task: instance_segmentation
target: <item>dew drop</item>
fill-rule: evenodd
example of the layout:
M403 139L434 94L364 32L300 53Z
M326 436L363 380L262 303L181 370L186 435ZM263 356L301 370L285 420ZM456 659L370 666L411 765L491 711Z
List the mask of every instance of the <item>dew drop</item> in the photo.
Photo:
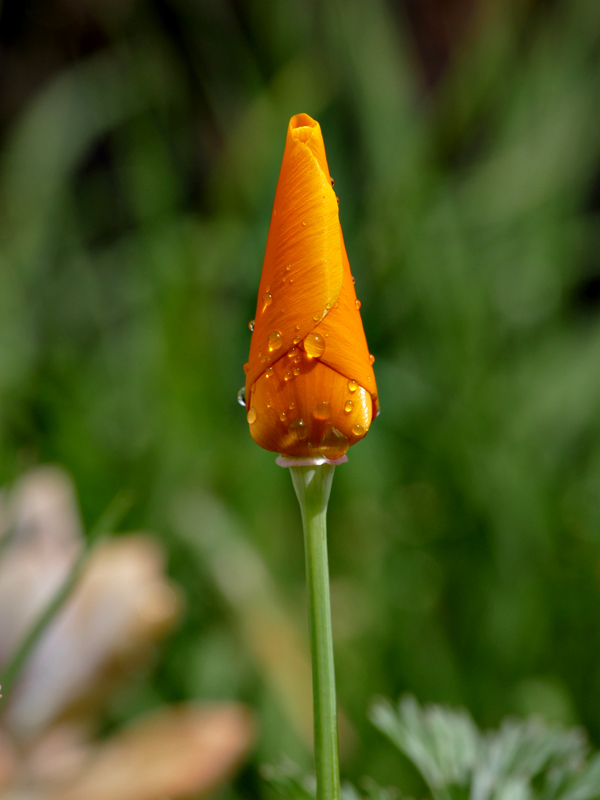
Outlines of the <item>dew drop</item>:
M339 206L340 200L339 195L338 197L336 194L336 199Z
M301 329L301 325L299 322L296 326L296 330L300 330Z
M292 410L295 408L295 403L293 400L289 405L289 409Z
M269 367L265 372L265 377L268 378L272 377L272 376L274 373L274 371L272 367Z
M306 223L308 222L304 221L302 222L303 226L305 226L308 224Z
M266 404L267 408L271 408L273 404L272 400L269 399Z
M358 387L358 383L357 382L353 380L349 380L348 383L348 390L352 393L356 391Z
M325 308L326 310L330 310L332 307L331 303L326 303Z
M267 285L266 290L268 292L270 292L270 285Z
M301 359L301 355L299 354L295 356L294 361L296 363L300 363Z
M285 421L286 417L286 413L285 412L281 412L279 416L279 417L282 422Z
M306 336L304 340L304 348L309 356L315 358L320 358L325 351L325 341L323 337L313 331Z
M291 358L295 357L298 351L297 350L295 347L292 347L288 352L287 354L288 358Z
M249 362L247 362L243 365L243 369L245 373L248 373L249 369Z
M313 316L313 320L317 322L320 321L321 317L322 316L318 313L315 313Z
M334 427L328 425L325 433L319 445L319 452L325 457L331 460L335 460L341 458L346 452L349 446L348 440L344 434Z
M293 339L293 342L295 345L300 343L301 339L299 336L298 336Z
M245 407L246 404L245 399L245 386L242 386L239 390L237 394L237 401L241 406Z
M294 281L294 277L292 277L294 276L290 277L290 283L293 283Z
M358 436L362 436L366 433L365 429L362 425L358 424L353 426L352 431L353 435Z
M355 302L356 308L359 309L361 308L361 301L357 299Z
M352 411L354 403L350 400L347 400L344 406L344 409L345 413L349 413Z
M330 177L331 184L332 188L334 187L335 183L334 178L332 177Z
M268 340L269 350L271 352L280 348L282 344L282 334L278 331L274 331L269 334Z
M291 269L291 264L288 264L286 267L286 271L290 271Z
M329 418L330 414L330 405L328 401L323 401L314 408L313 415L316 419L325 420Z
M369 356L369 360L372 365L375 361L375 356L371 354Z
M352 277L353 284L357 283L356 282L355 278L352 276Z
M269 292L265 292L263 295L263 312L272 302L272 296Z
M263 355L261 355L260 358L260 362L264 364L267 360L267 357Z
M300 375L300 371L301 372L299 367L295 367L293 371L294 375L296 377Z
M249 424L253 424L256 420L258 415L256 409L253 407L251 407L248 412L247 415L247 420Z
M253 319L249 321L248 326L249 330L252 331L254 330L255 320Z
M335 309L339 308L339 301L336 301L333 306L334 310Z
M306 439L308 433L308 429L306 425L302 419L292 421L289 426L289 430L296 440L301 441Z
M290 372L285 372L284 377L284 379L286 382L292 379L292 373Z

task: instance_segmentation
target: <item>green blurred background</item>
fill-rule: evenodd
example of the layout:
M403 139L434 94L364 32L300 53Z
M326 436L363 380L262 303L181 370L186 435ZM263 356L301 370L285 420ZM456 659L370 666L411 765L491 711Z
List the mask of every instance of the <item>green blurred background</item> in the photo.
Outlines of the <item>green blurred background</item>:
M345 777L365 775L419 792L417 775L366 721L372 696L412 691L420 699L468 705L480 725L495 725L506 714L542 713L550 719L586 725L596 746L600 743L600 10L597 0L337 0L4 0L0 21L0 479L7 484L35 463L60 463L74 476L87 529L110 507L121 506L119 530L146 529L157 533L168 552L169 572L183 587L187 612L157 654L154 667L107 708L106 725L118 725L144 709L185 698L239 698L257 709L262 729L251 761L223 797L262 797L259 766L287 754L308 769L304 557L299 514L289 475L252 442L235 394L241 385L273 197L289 116L306 111L321 122L370 349L373 353L383 413L337 473L329 511L334 626Z

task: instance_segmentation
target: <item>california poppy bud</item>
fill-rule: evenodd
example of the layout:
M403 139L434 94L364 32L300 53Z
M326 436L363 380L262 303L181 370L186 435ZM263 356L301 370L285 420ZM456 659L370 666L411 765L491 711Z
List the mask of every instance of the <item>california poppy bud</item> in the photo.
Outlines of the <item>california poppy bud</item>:
M333 189L319 124L306 114L298 114L290 120L271 219L261 279L246 376L245 395L248 421L252 438L264 449L294 457L323 456L333 461L344 455L348 447L364 437L378 408L376 383L364 332L339 220L338 201Z

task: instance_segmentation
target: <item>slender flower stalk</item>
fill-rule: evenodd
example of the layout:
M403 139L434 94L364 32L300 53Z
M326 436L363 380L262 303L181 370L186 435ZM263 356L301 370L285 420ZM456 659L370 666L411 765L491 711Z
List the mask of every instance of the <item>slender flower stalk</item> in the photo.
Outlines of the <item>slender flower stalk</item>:
M327 507L335 468L331 463L312 466L291 466L290 470L295 490L300 504L304 531L313 685L315 766L317 779L317 800L339 800L340 794L336 697L328 567L326 520Z

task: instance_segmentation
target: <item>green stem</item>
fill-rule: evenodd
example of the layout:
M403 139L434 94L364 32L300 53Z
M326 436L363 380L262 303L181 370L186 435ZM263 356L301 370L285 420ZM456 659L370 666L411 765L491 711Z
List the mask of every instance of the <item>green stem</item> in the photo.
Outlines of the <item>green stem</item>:
M325 464L318 466L290 467L293 483L300 504L304 529L313 684L315 764L317 781L317 800L340 800L336 696L329 585L326 527L326 511L335 467Z

